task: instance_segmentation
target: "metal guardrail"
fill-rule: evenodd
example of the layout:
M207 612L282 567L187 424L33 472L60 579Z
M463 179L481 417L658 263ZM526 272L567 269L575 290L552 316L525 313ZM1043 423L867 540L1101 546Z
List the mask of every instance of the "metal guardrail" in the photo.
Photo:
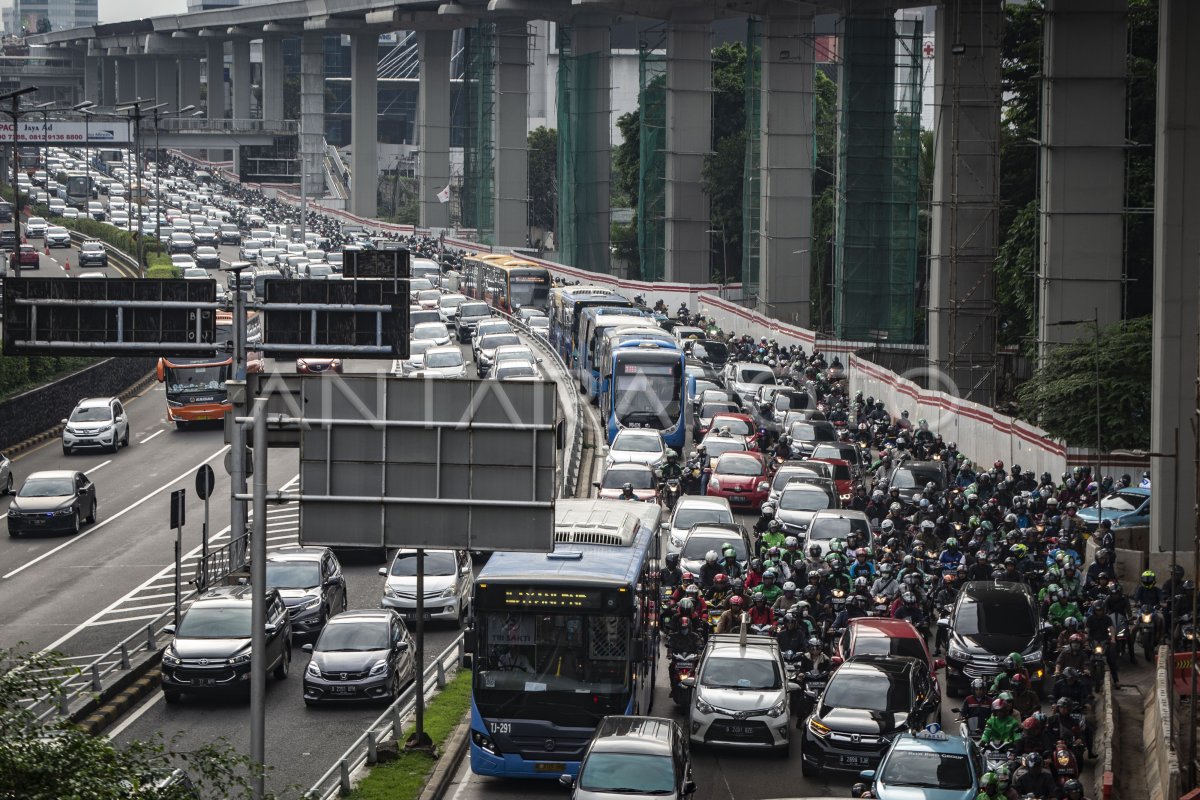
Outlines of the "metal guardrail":
M140 269L136 258L127 254L120 249L108 243L72 229L68 229L72 243L78 245L85 241L99 240L108 254L110 260L118 262L116 268L128 277L140 277ZM87 271L77 263L76 268L79 271Z
M364 764L375 764L378 743L389 738L399 738L403 731L404 720L415 712L415 681L392 703L315 783L303 796L309 800L328 800L336 796L348 794L352 790L351 775ZM434 662L423 671L421 679L425 686L426 698L430 698L435 690L444 688L449 670L457 666L462 654L463 636L461 632L452 643L438 655Z
M247 557L249 542L249 532L236 539L233 539L218 548L209 550L207 558L203 557L198 561L195 582L200 590L208 588L248 563Z
M158 129L165 132L206 132L295 134L298 130L298 123L292 120L228 119L213 119L190 117L178 117L174 118L159 118ZM153 121L145 126L153 130Z

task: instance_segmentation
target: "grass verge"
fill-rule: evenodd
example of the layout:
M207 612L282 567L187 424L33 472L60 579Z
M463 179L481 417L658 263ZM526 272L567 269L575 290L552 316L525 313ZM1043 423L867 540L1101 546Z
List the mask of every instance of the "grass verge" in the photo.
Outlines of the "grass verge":
M414 800L419 797L437 760L424 753L406 752L402 750L395 760L372 767L361 783L349 796L353 800ZM428 704L424 719L426 732L440 749L468 708L470 700L471 674L466 670L460 670L441 692ZM412 731L411 727L406 729L400 741L404 742Z

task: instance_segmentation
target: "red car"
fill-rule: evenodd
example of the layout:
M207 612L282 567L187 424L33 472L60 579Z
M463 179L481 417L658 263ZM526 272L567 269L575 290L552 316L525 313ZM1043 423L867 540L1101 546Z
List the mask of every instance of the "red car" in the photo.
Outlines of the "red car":
M40 254L33 246L24 244L19 246L18 264L23 268L40 268Z
M842 636L836 642L832 663L836 667L858 655L890 655L916 658L928 664L930 677L934 688L938 686L937 670L945 666L944 659L932 657L926 643L914 626L908 620L876 617L860 617L850 621Z
M732 435L744 437L748 448L753 448L757 440L757 430L752 419L749 415L742 413L723 412L713 416L710 423L710 430L719 431L727 427Z
M844 503L850 501L853 490L853 481L850 463L842 459L830 458L813 458L812 460L830 464L833 468L833 478L840 500Z
M343 365L341 359L333 358L298 358L296 361L296 372L302 374L319 374L329 372L343 373Z
M768 464L761 453L750 451L731 451L721 456L717 462L708 484L706 494L726 498L732 506L756 509L767 499L770 483Z

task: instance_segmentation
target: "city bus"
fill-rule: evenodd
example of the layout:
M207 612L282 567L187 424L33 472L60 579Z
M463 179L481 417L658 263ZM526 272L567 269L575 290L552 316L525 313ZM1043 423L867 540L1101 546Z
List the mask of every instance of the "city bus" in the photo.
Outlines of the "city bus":
M234 361L232 353L233 331L233 313L219 310L216 316L218 355L214 357L161 357L157 366L157 379L164 384L167 404L167 418L181 431L195 423L222 421L226 412L233 409L227 395L226 381L233 377ZM261 318L256 311L249 311L247 318L247 372L259 372L262 367L261 355L252 349L262 338Z
M653 324L642 323L638 325L606 328L602 332L599 355L596 361L597 366L611 364L613 350L630 342L649 341L657 341L678 346L678 341L672 334ZM597 367L597 380L594 386L588 388L589 400L597 403L609 385L609 370Z
M545 554L494 552L476 577L472 607L473 623L465 638L473 669L470 748L471 768L476 774L505 777L556 779L564 773L576 774L584 750L602 716L649 713L654 688L658 641L656 614L661 505L594 499L556 501L553 551Z
M70 173L67 178L66 187L66 205L85 211L89 201L95 198L95 185L94 180L90 175L75 173Z
M579 328L579 356L573 374L582 389L588 391L589 398L594 397L593 389L600 384L600 363L598 359L601 351L602 337L605 331L615 328L643 324L653 325L654 321L647 313L635 308L593 306L583 310Z
M464 294L484 301L493 307L510 314L524 307L547 309L552 277L546 268L507 254L488 254L464 258L460 287Z
M682 453L685 445L686 356L677 344L647 340L633 343L613 350L607 389L601 397L600 408L607 430L607 441L610 446L620 429L627 427L656 429L662 433L666 446Z
M578 348L579 325L582 311L590 306L607 306L617 308L633 308L633 303L613 290L606 287L594 285L576 285L552 289L550 293L550 327L549 338L569 369L574 369L579 355Z

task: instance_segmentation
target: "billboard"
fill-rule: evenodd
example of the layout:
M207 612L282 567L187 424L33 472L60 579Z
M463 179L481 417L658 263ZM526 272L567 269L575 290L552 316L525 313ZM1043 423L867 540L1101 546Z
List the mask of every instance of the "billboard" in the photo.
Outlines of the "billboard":
M19 121L17 131L17 143L26 145L57 144L128 145L131 141L131 125L127 120L81 121L40 120L31 114ZM5 118L0 124L0 144L13 142L13 124L10 118Z

